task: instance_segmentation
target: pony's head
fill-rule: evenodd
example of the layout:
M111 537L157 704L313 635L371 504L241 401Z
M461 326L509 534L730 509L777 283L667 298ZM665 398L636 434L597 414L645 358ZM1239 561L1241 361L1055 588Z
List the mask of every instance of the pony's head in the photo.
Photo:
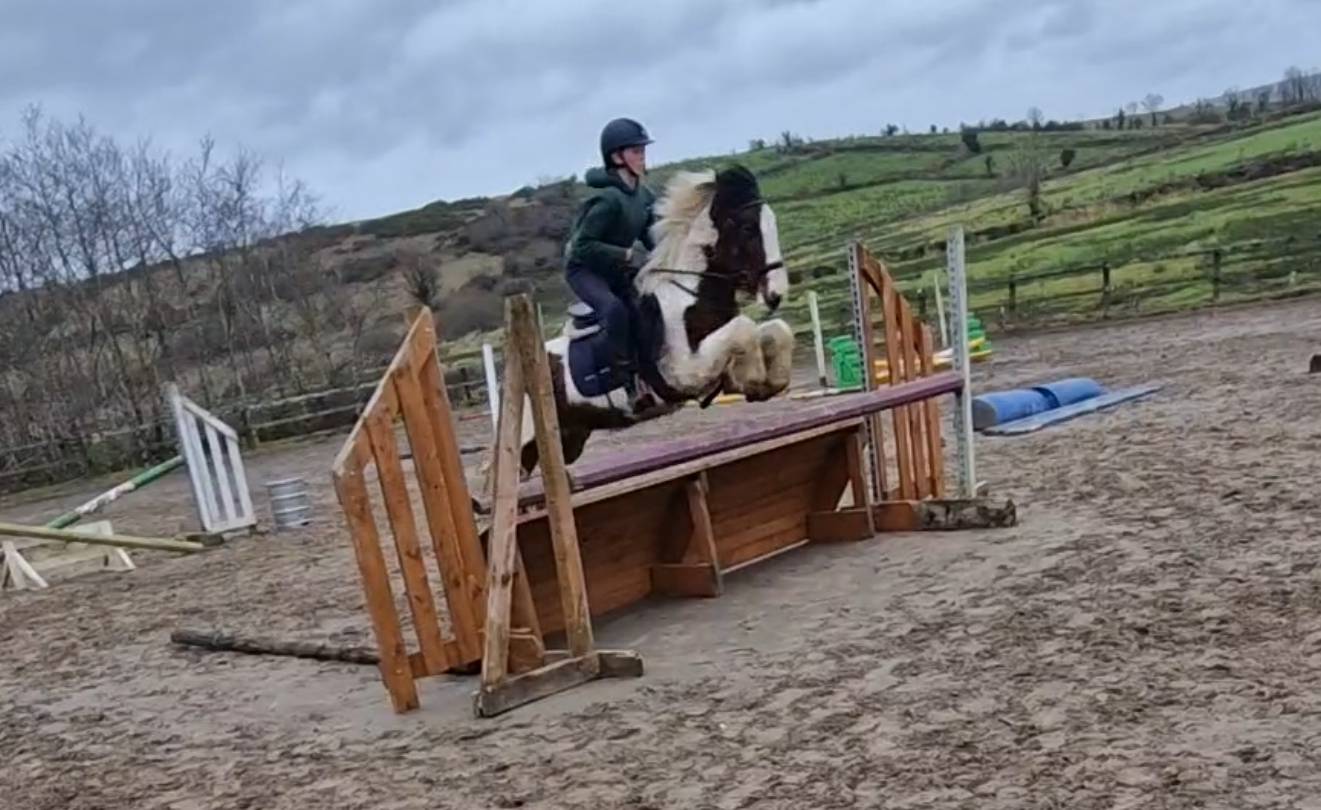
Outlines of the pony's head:
M756 177L742 165L735 165L720 171L684 172L676 175L667 186L664 197L657 204L657 222L653 229L657 250L649 264L664 272L664 268L693 271L721 278L746 295L758 297L773 312L788 292L788 277L781 252L775 215L769 205L762 199Z

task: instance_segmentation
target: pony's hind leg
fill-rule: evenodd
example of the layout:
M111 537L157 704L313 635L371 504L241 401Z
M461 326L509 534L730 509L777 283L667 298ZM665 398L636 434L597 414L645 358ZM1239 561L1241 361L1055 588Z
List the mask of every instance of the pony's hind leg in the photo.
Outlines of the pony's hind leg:
M590 429L574 427L567 427L560 430L561 446L564 463L567 467L581 457L591 433ZM522 444L520 455L520 480L527 480L536 469L540 461L538 446L534 436ZM572 474L566 469L568 475L572 487Z

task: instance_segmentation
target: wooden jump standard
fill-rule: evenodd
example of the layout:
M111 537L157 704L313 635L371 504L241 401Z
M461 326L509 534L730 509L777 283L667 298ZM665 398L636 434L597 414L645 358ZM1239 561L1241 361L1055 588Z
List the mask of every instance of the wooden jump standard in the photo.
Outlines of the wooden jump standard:
M942 498L940 421L930 405L943 395L967 396L961 373L930 374L930 362L894 363L903 373L885 388L820 401L784 414L745 405L748 420L696 437L644 446L578 465L571 481L564 468L540 332L530 300L522 296L508 300L505 377L493 457L493 493L474 509L462 468L437 356L431 312L419 310L401 347L335 462L333 478L350 529L380 654L379 667L396 712L417 708L416 678L483 666L474 710L486 717L597 677L641 675L641 660L633 653L595 650L590 619L654 596L718 596L728 573L811 542L857 541L886 530L948 529L1014 525L1014 503ZM908 405L908 468L900 467L900 494L907 480L919 496L876 500L868 483L868 421ZM520 485L517 479L518 432L523 408L531 406L542 462L538 476ZM374 463L395 548L391 560L383 552L367 489L368 467ZM888 334L899 357L929 358L931 343L912 325ZM412 498L421 500L429 545L443 586L433 593ZM401 418L412 450L416 495L410 492L392 424ZM415 645L406 641L399 606L406 603ZM562 636L568 650L547 652L546 640ZM475 510L489 514L488 530L478 532ZM914 435L930 450L915 462Z

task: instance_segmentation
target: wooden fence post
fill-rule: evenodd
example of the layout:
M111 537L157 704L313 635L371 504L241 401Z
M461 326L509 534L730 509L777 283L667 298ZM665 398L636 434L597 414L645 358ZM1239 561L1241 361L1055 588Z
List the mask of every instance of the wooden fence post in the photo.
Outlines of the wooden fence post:
M1103 320L1108 317L1108 309L1111 299L1111 268L1108 261L1103 261L1100 266L1102 277L1101 304Z
M1217 248L1212 251L1212 303L1219 302L1221 290L1221 281L1222 253L1221 249Z

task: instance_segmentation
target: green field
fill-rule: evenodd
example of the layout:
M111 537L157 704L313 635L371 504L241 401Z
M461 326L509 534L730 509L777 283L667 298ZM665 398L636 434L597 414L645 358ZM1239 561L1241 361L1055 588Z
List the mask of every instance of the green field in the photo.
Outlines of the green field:
M769 148L737 157L759 173L765 193L776 209L786 255L798 283L784 313L803 337L809 332L805 291L817 291L829 334L846 332L850 313L846 243L858 238L886 261L907 289L930 284L943 263L943 244L951 224L965 227L972 303L992 322L1009 300L1009 278L1019 280L1012 319L1090 318L1102 311L1141 314L1234 300L1310 291L1321 283L1321 114L1311 113L1229 126L1170 126L1126 132L982 133L982 154L969 155L955 135L860 139L810 144L811 154L785 154ZM1034 223L1023 191L1007 174L1014 155L1032 137L1047 172L1042 188L1043 216ZM1110 264L1111 291L1102 299L1099 264ZM1058 154L1069 147L1077 154L1067 170L1060 165ZM987 177L985 155L995 160L995 177ZM1213 269L1210 250L1222 250L1219 266ZM687 164L720 165L729 158Z
M942 268L944 243L951 225L962 225L966 234L971 303L992 327L1119 314L1141 314L1228 301L1307 292L1321 281L1321 112L1276 112L1249 121L1195 125L1178 121L1140 129L1006 130L980 131L978 151L969 150L958 133L869 136L769 145L735 154L692 159L656 167L649 181L659 192L673 172L742 163L758 175L765 198L774 206L795 287L783 311L802 337L810 330L806 291L818 293L828 334L848 331L851 308L845 249L856 238L886 261L904 289L929 288ZM1033 218L1017 167L1027 160L1043 167L1039 216ZM464 215L461 204L439 204L386 219L395 228L432 218ZM546 298L548 328L557 328L559 301ZM454 352L468 354L483 335L470 335ZM1102 295L1101 263L1108 265L1111 288ZM552 292L558 280L543 281Z

